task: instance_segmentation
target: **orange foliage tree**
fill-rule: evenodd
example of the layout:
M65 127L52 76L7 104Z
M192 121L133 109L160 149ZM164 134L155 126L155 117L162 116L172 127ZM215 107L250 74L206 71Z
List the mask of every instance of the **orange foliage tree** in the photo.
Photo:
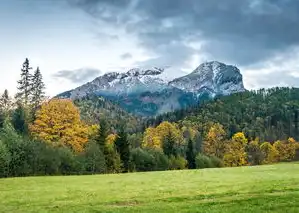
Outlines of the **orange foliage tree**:
M83 150L84 145L88 142L88 137L91 129L80 120L80 115L79 111L72 101L67 99L54 99L42 104L40 109L36 113L36 118L34 122L30 127L30 131L33 137L56 146L66 146L71 148L75 151L79 152Z

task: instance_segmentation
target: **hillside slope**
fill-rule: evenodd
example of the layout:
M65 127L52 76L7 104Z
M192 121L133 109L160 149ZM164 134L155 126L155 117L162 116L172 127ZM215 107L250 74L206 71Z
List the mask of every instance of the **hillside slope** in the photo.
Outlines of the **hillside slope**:
M209 101L197 106L164 114L147 121L147 125L157 125L161 122L166 120L168 121L191 124L197 127L200 131L204 131L206 126L212 122L216 122L222 124L230 138L234 133L243 131L249 139L259 138L263 141L272 141L280 139L287 139L288 137L292 137L298 140L299 138L299 88L272 88L270 89L263 89L256 91L245 91L247 92L233 94L229 96L218 97L214 100Z

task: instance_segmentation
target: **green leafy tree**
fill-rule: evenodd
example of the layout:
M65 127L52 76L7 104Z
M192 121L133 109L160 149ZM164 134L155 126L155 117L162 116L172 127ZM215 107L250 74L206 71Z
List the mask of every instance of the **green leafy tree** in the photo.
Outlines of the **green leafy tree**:
M98 145L98 144L93 142L89 142L86 148L84 153L85 161L85 170L94 174L97 173L104 173L106 172L106 168L105 157L102 151Z
M17 104L17 108L14 111L12 115L12 123L15 130L20 134L24 135L28 134L28 115L27 111L22 104L18 102Z

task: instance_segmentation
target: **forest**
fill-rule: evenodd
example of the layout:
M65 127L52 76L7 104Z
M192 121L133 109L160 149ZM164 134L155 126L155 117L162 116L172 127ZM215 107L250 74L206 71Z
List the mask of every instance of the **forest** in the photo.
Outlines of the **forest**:
M47 99L45 95L45 86L39 66L33 70L27 58L22 66L16 94L14 98L10 97L9 92L5 90L0 99L0 177L50 175L93 174L186 169L196 169L218 167L232 167L294 161L299 159L299 134L298 130L299 88L281 88L263 89L256 91L248 91L223 97L217 97L213 100L207 100L195 106L150 118L137 117L128 113L116 104L101 97L87 97L79 100L61 99L57 98Z

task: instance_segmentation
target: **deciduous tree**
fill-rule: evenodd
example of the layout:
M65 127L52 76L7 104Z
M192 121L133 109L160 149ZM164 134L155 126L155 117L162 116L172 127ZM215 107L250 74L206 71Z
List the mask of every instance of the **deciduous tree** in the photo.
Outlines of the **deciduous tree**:
M203 149L205 154L209 156L215 156L219 158L223 158L223 156L225 149L225 137L226 135L225 130L224 130L222 125L218 123L216 123L210 128L205 138L203 145Z
M226 166L232 166L230 167L238 166L242 166L247 164L247 155L245 151L245 148L248 142L245 136L242 132L237 132L239 133L234 134L231 140L227 143L226 148L225 154L223 159Z
M49 101L42 104L40 109L36 112L36 119L30 127L30 131L34 137L56 146L66 146L70 147L74 150L79 152L83 150L84 146L88 140L89 131L88 126L83 123L80 119L80 115L78 110L72 102L71 100L63 99L53 99Z

